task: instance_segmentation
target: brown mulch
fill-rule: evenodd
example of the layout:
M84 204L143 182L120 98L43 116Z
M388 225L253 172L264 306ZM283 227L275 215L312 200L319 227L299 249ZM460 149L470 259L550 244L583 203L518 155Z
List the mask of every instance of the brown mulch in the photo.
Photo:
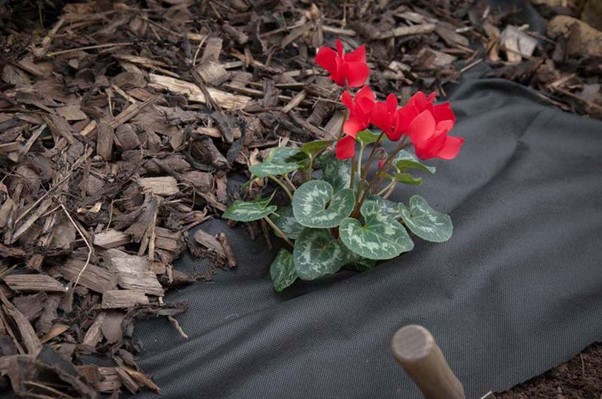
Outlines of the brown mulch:
M135 364L137 346L132 337L135 317L161 316L170 319L175 333L184 335L174 316L186 310L186 303L163 303L165 293L180 285L211 278L211 273L190 276L172 267L184 250L213 260L215 267L233 268L237 265L226 237L199 232L189 239L188 230L222 213L230 199L240 194L229 178L278 144L294 145L313 139L335 138L345 115L338 101L341 91L312 63L316 48L338 37L351 47L367 43L372 85L377 93L397 92L403 100L419 89L446 95L444 86L481 64L492 66L486 76L504 77L534 88L544 100L569 111L601 118L600 56L590 52L579 25L554 26L548 37L526 30L514 10L495 11L479 2L460 0L438 1L361 1L339 6L332 2L245 0L195 2L191 0L98 2L82 3L0 1L0 302L0 383L22 395L87 397L158 388ZM541 7L547 18L577 16L577 10ZM265 236L265 225L249 225L251 236ZM96 366L90 359L103 358L110 366ZM248 191L262 190L255 184Z

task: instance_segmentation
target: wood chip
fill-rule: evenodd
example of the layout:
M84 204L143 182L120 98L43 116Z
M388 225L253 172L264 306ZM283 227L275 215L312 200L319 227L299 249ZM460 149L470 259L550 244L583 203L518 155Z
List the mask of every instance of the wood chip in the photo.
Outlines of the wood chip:
M8 275L3 278L4 282L12 289L16 291L34 291L57 292L65 292L65 287L57 280L47 275L41 274L24 274L22 275Z
M142 292L133 291L129 290L111 290L103 293L102 304L102 309L129 308L138 305L145 305L150 303L148 297Z
M97 292L102 293L116 288L117 284L117 276L108 270L91 264L86 265L84 270L85 262L80 260L71 258L66 261L63 265L55 266L52 271L54 273L59 274L70 281L75 282L80 274L80 276L78 284Z
M153 194L161 196L167 196L174 195L180 192L180 191L177 185L177 180L170 176L165 176L161 177L151 177L143 178L139 180L139 184L146 190L150 190Z

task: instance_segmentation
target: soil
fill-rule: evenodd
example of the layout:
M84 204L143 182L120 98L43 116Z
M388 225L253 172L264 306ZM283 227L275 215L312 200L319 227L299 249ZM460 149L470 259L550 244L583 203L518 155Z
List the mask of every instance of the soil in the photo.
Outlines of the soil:
M563 399L602 399L602 343L594 343L570 360L564 363L505 392L496 394L496 398L501 399L546 399L550 398Z
M561 7L538 0L537 10L545 17L538 31L528 32L524 26L534 11L530 6L497 9L477 0L390 0L349 2L344 8L331 1L234 0L226 2L136 0L83 2L0 0L0 207L0 388L30 397L56 397L60 392L76 398L160 389L136 364L137 345L132 336L136 317L166 317L174 327L174 334L186 335L173 316L186 311L186 303L164 304L163 295L180 285L211 279L211 273L187 276L172 265L186 249L196 256L212 258L216 267L227 269L238 267L225 234L188 236L188 230L223 212L228 202L238 195L251 197L261 186L249 186L246 193L228 189L230 175L245 173L248 161L260 159L270 147L336 137L344 118L339 100L342 91L312 64L316 48L340 38L349 47L367 44L372 86L378 94L396 92L403 102L415 91L435 92L443 101L446 84L459 81L463 74L484 63L491 68L482 76L505 78L533 88L542 99L563 110L598 118L602 117L601 68L598 30L581 24L579 7ZM503 398L600 398L602 346L594 344L574 359L499 396ZM271 245L262 223L249 224L250 235L262 237ZM100 358L107 366L100 367L91 358Z

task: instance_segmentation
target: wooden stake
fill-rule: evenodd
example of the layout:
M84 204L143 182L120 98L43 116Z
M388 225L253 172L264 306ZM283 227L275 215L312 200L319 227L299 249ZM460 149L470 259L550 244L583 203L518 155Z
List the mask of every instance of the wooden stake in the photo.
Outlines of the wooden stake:
M433 337L427 329L418 325L408 325L398 330L391 341L391 345L395 358L413 380L422 392L426 399L465 399L463 386L453 373Z

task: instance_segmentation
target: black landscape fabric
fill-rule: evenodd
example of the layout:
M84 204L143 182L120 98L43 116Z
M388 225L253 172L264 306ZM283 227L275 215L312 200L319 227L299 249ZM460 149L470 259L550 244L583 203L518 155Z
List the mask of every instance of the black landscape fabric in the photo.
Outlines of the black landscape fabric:
M602 122L561 112L539 102L533 93L514 84L495 80L471 80L457 87L450 98L459 120L452 134L467 138L458 159L448 162L430 162L438 167L436 175L427 177L422 187L400 187L392 199L406 202L415 192L424 196L434 208L451 214L455 233L447 244L431 244L416 239L416 249L363 274L344 272L324 281L297 284L282 295L274 292L267 271L276 251L268 251L262 238L252 242L244 228L232 229L218 219L201 226L213 234L222 231L231 239L240 262L237 270L217 275L214 282L191 285L166 297L168 301L189 301L189 310L177 318L190 339L182 339L168 321L156 319L137 323L136 333L143 347L140 365L162 387L162 398L421 398L418 390L395 362L389 348L390 338L400 326L417 323L430 329L470 398L478 398L489 390L502 391L568 359L593 341L602 340ZM178 267L193 268L196 261L186 257ZM154 397L151 393L141 393L139 398Z

